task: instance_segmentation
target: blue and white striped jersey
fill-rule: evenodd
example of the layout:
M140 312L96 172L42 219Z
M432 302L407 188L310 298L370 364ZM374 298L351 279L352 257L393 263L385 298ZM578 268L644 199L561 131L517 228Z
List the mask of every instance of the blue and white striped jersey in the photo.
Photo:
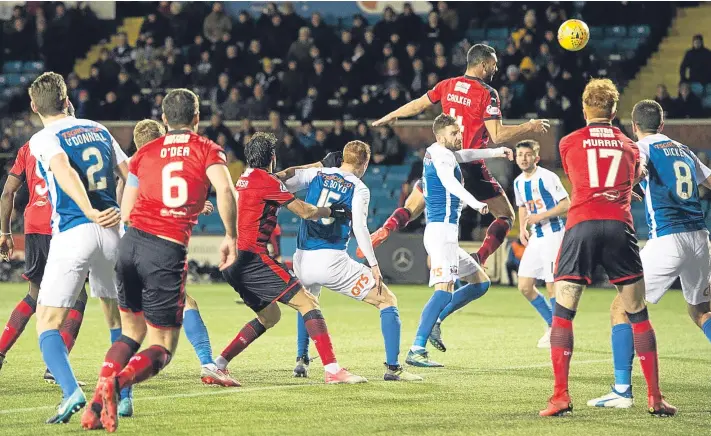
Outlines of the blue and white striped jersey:
M424 159L422 184L426 207L425 212L427 222L440 222L458 224L462 209L464 204L461 199L445 188L438 170L446 172L462 183L463 179L461 170L454 153L439 144L435 143L428 147Z
M688 147L673 140L662 134L653 134L637 142L640 153L640 160L647 165L648 176L640 183L645 192L645 204L647 221L649 228L649 239L666 235L700 230L706 228L703 210L699 198L698 185L711 175L711 169L702 164Z
M307 189L305 201L318 207L328 207L334 204L342 204L348 207L352 213L352 220L337 220L333 218L323 218L315 221L302 219L297 239L297 248L301 250L317 250L321 249L346 250L352 230L371 267L377 264L367 226L370 192L367 186L355 175L337 168L308 168L310 169L297 170L295 176L285 182L288 190L292 193Z
M94 121L67 117L51 123L31 137L29 144L32 155L36 157L40 171L47 184L49 197L53 207L52 222L53 233L63 232L78 225L91 222L83 213L77 205L59 186L55 180L49 165L52 157L62 153L66 154L72 167L76 170L83 183L93 207L98 210L104 210L113 207L118 208L114 170L118 165L127 160L127 157L106 127Z
M554 172L538 166L530 177L525 173L520 174L514 181L515 195L515 199L517 207L526 207L529 214L537 214L548 211L553 208L562 200L569 197L559 178ZM564 219L560 217L556 217L540 222L531 226L530 232L532 236L540 238L558 232L563 231L565 227Z

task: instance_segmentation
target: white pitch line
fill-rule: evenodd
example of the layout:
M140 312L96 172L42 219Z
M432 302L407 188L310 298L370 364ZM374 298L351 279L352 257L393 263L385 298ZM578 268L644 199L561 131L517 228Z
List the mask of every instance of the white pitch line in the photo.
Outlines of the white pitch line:
M236 388L214 388L218 390L209 390L198 392L146 397L136 396L134 402L200 397L219 395L227 395L276 390L283 390L315 386L321 385L321 383L308 383L304 384L288 385ZM551 362L536 364L495 368L472 369L472 373L483 373L498 372L511 370L535 369L540 368L551 367ZM0 410L0 415L6 415L20 413L29 413L33 412L55 410L56 406L40 406L35 407ZM570 365L583 365L607 362L609 363L612 359L606 359L586 360L578 361L572 360ZM427 376L443 374L441 372L433 372ZM375 383L386 383L381 380L376 380Z

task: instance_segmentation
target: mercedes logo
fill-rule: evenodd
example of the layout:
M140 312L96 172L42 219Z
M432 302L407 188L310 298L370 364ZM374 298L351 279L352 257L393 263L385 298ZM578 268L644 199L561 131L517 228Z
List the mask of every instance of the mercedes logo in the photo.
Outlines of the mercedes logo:
M409 272L412 268L414 263L414 255L412 251L406 248L402 247L395 250L392 255L391 258L392 263L395 270L401 273Z

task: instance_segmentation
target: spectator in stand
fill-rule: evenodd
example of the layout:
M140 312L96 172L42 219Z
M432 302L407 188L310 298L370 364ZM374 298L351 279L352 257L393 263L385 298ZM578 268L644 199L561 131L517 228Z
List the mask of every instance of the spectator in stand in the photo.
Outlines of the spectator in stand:
M300 143L308 150L316 144L315 133L312 123L310 119L304 119L301 124L297 138Z
M170 14L169 19L169 24L174 41L177 46L181 47L189 44L191 35L190 32L190 27L191 17L183 10L183 6L180 2L172 1L169 7Z
M353 62L349 59L344 59L341 63L341 68L339 74L339 87L337 90L338 97L344 100L349 100L357 97L358 94L362 85L361 78L353 69Z
M692 93L689 83L683 82L679 85L678 98L675 100L674 105L673 118L699 118L703 117L703 109L699 97Z
M554 119L565 118L570 107L570 101L564 96L559 95L558 91L553 84L548 84L546 96L540 99L537 104L538 114L541 118Z
M205 51L201 53L200 62L196 65L195 70L195 84L202 87L208 87L214 84L216 75L211 60L210 51Z
M99 69L99 78L106 86L113 87L117 82L118 76L121 69L120 65L116 61L111 58L109 50L105 48L103 48L100 53L100 58L94 65Z
M346 143L350 142L354 137L352 133L345 129L343 118L337 118L334 122L334 127L328 135L326 142L324 146L326 152L333 152L342 150Z
M276 137L279 142L282 141L288 130L284 124L278 111L274 110L269 112L269 126L267 131L271 133Z
M508 86L504 85L498 88L500 109L504 118L509 119L521 118L523 114L520 109L520 105L516 105L514 102L514 97L510 90Z
M542 69L550 62L554 62L554 57L550 50L549 44L545 43L539 44L539 49L534 62L538 69Z
M466 69L467 61L467 54L470 48L471 48L471 44L468 39L465 38L458 42L455 46L452 51L452 58L451 65L458 71L463 71Z
M277 13L271 17L271 21L267 28L263 32L260 39L263 45L264 52L267 57L281 59L285 58L289 47L284 40L286 30L283 28L281 16Z
M353 20L351 30L352 35L353 33L353 38L357 45L364 41L364 35L367 29L368 23L364 16L360 14L353 15Z
M118 82L117 86L115 90L117 97L119 105L127 104L130 100L132 95L140 93L140 88L136 83L130 76L127 71L123 70L118 74Z
M199 34L194 37L193 43L187 46L186 50L186 55L187 59L185 59L185 63L196 64L200 59L201 53L204 51L209 50L210 44Z
M519 67L515 65L509 65L506 70L506 80L505 84L513 94L514 104L524 104L525 94L525 84L521 79Z
M417 58L412 62L412 74L411 79L409 83L409 90L412 95L422 95L427 90L426 86L427 82L426 73L424 69L424 64L421 59Z
M377 129L377 134L372 138L371 145L371 162L375 164L394 165L403 163L404 151L401 143L390 126L384 126Z
M680 75L681 81L696 82L704 84L711 83L711 51L704 46L703 37L700 33L692 38L692 48L687 51L682 61L680 68Z
M237 130L233 138L235 143L237 144L237 157L242 160L244 160L244 147L247 143L246 138L256 132L249 118L244 118L241 122L240 126Z
M146 38L151 35L156 41L163 41L168 36L170 29L168 22L163 16L153 12L147 16L142 25L139 33Z
M327 135L323 129L317 129L315 133L315 142L313 146L309 150L310 161L318 161L321 157L325 155L325 150L327 139Z
M287 71L284 72L282 80L280 84L280 98L284 100L284 104L287 110L291 111L295 105L303 96L303 90L306 82L305 75L298 67L298 64L296 60L289 60L287 67Z
M358 119L364 119L372 116L374 112L375 107L377 106L377 102L373 101L369 93L366 91L361 94L360 99L352 103L348 112L353 118Z
M128 38L126 32L120 32L117 37L118 41L116 47L113 48L112 53L112 57L118 64L121 68L129 71L133 69L133 64L135 57L134 49L128 44Z
M382 41L388 41L391 34L396 32L398 28L397 23L397 17L392 7L388 6L383 10L383 15L381 19L375 25L373 29L374 35L377 40Z
M289 2L285 2L280 5L280 9L283 25L289 40L294 40L297 36L300 29L306 25L306 21L295 12L293 3Z
M244 11L240 11L236 25L235 25L233 34L235 35L236 41L243 48L247 46L249 42L257 37L255 22L249 12L242 10Z
M143 100L142 96L137 93L131 96L129 104L123 106L122 119L127 120L141 120L149 117L151 112L147 102Z
M247 101L245 107L247 111L247 116L253 119L262 120L266 119L269 110L270 104L266 97L263 89L260 84L255 84L253 90L253 95Z
M233 183L236 183L246 168L245 164L242 160L238 159L234 151L230 149L226 149L227 165L228 170L232 179Z
M118 102L116 92L111 91L106 94L105 99L101 104L100 109L99 107L100 120L107 121L115 121L120 120L121 116L121 106Z
M368 125L365 120L359 120L356 127L354 135L354 140L358 140L370 144L372 141L373 137L370 132Z
M671 97L665 84L658 84L656 90L656 94L654 100L661 105L664 110L666 115L674 112L674 101Z
M448 2L442 1L437 2L437 10L442 21L450 30L454 32L458 31L459 27L459 17L456 10L450 8Z
M327 25L323 23L321 15L317 12L314 12L311 17L310 31L312 36L314 45L319 49L319 51L325 55L328 54L332 43L334 39L333 30Z
M308 27L303 27L298 30L298 39L292 43L287 53L287 57L290 61L295 60L301 66L307 66L310 62L309 52L312 45L310 30Z
M215 2L212 7L212 11L205 19L203 25L203 33L210 42L215 43L222 37L223 33L231 33L232 27L232 22L229 16L224 11L222 2Z
M163 46L158 49L158 56L165 58L172 56L180 56L182 51L175 46L174 39L171 37L167 37L164 42Z
M242 100L238 88L231 88L229 92L228 98L220 105L218 109L223 115L226 120L237 120L244 117L244 104Z
M174 88L192 88L195 84L195 77L192 66L189 64L184 64L182 74L175 76L172 81L169 85Z
M255 39L250 42L247 52L238 61L242 63L242 68L243 74L253 76L261 70L261 60L265 57L262 52L261 43Z
M308 87L307 95L296 104L297 114L302 120L307 119L323 119L328 117L327 110L328 112L328 107L326 101L320 94L318 90L315 86ZM308 145L300 139L300 140L308 149Z
M307 152L303 146L296 138L292 132L288 131L285 135L283 141L277 144L277 153L279 157L277 161L278 170L281 170L293 166L301 165L306 163Z
M339 42L335 44L332 49L331 58L333 64L339 64L345 59L351 59L354 53L356 44L353 39L353 36L350 30L345 29L341 31L341 37Z
M261 71L255 75L255 82L261 85L268 99L272 101L277 100L280 89L280 83L277 74L274 70L274 62L270 59L264 59Z
M420 31L424 26L424 24L420 17L415 13L411 3L408 2L403 5L403 13L396 19L397 31L400 36L405 43L416 41L418 41L420 37Z
M453 41L453 35L451 30L448 26L441 22L439 15L436 11L431 11L428 15L427 23L424 29L424 40L423 45L426 51L430 51L438 41L446 46L450 46Z
M222 115L219 113L214 113L210 119L210 125L204 129L203 135L214 142L217 142L218 137L220 134L224 135L228 138L232 138L232 134L229 128L224 124Z
M433 72L437 74L440 77L448 77L452 75L452 70L449 65L446 56L437 56L434 63Z
M219 112L220 108L223 104L228 98L231 91L230 84L230 80L228 75L224 73L219 75L218 80L217 86L212 88L210 92L210 101L211 107L213 112Z
M79 94L82 90L78 76L74 73L72 73L68 76L67 85L67 92L70 102L75 102L79 99Z
M75 107L75 114L77 118L87 118L92 117L96 114L96 110L92 101L90 97L90 93L86 90L81 90L78 95L78 99L72 102Z
M394 57L388 57L385 62L380 73L381 77L381 81L384 87L395 87L400 86L400 82L401 72L398 59Z
M388 90L388 94L383 100L380 106L380 110L384 113L389 113L403 105L407 103L407 99L401 92L400 88L396 86L391 86Z
M134 66L139 74L145 74L151 67L155 58L159 55L158 50L155 46L155 40L153 36L147 36L142 45L137 48L135 52L135 61Z
M328 98L332 96L333 92L334 81L326 73L324 60L319 58L313 64L313 71L311 75L308 79L308 86L316 89L323 98Z
M150 110L151 118L155 120L160 120L162 113L162 102L164 95L161 93L156 93L153 98L153 101Z

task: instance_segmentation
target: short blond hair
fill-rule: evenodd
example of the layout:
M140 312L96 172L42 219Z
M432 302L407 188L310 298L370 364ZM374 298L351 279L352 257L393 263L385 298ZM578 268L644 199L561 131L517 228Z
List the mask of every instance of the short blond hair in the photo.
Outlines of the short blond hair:
M147 143L159 138L166 133L164 126L156 121L151 119L144 119L136 124L133 131L133 136L134 142L137 148L140 148Z
M582 98L583 105L589 115L602 118L611 118L615 112L619 98L619 92L613 82L609 79L591 79L585 87Z
M64 112L66 106L65 104L68 97L66 83L61 75L53 72L45 72L35 79L31 85L28 91L31 100L34 104L35 109L41 116L54 116Z
M369 162L371 154L370 146L366 143L358 140L347 142L343 150L343 162L357 167L361 167Z
M525 140L518 142L515 147L517 151L520 148L527 148L531 149L536 156L538 156L540 152L540 144L538 141L532 140Z

